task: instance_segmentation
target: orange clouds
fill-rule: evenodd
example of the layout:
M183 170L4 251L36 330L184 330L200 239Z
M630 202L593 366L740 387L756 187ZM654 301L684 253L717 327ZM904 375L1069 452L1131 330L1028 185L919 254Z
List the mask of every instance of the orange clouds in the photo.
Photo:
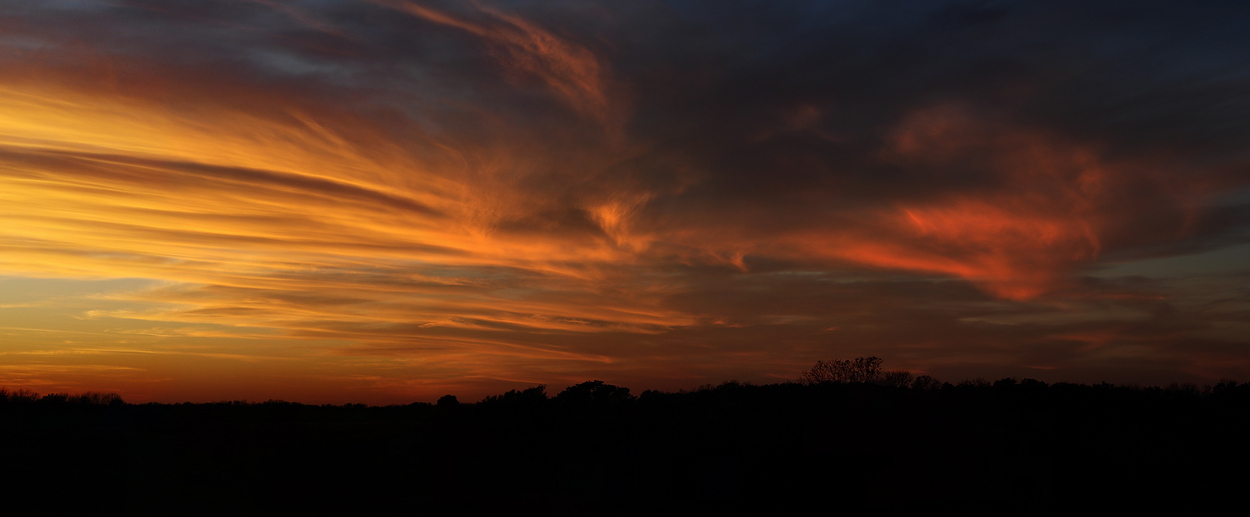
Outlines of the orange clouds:
M1007 363L1053 368L1060 356L1003 348L1015 340L1080 354L1075 338L1146 321L1173 341L1196 336L1205 320L1169 321L1176 287L1096 276L1114 261L1222 246L1235 240L1245 209L1212 206L1211 195L1247 186L1241 138L1194 138L1237 123L1190 106L1188 124L1124 126L1123 120L1160 115L1148 102L1116 104L1124 88L1049 82L1070 60L1035 55L1030 39L1016 66L999 66L998 47L958 53L908 37L961 28L960 13L919 17L879 30L821 17L791 3L715 12L647 3L503 4L392 0L305 2L254 0L134 7L132 3L68 3L6 15L0 46L0 286L0 331L0 354L12 361L0 382L73 386L75 372L152 394L189 378L181 393L216 393L209 384L227 379L256 388L292 385L286 393L368 393L386 401L493 392L543 382L579 382L593 375L640 390L726 380L782 380L819 357L894 354L920 365ZM56 282L90 284L107 278L122 283L105 291L42 296ZM1143 361L1160 359L1164 344L1129 337L1098 348L1141 347Z
M446 157L482 151L507 158L515 144L492 146L448 136L432 143L421 131L404 130L409 139L392 139L391 128L329 108L274 98L264 111L241 110L231 95L201 98L190 106L172 106L162 99L27 79L0 84L0 275L69 278L143 278L159 280L166 286L112 294L107 308L65 308L62 317L83 321L92 342L76 345L97 362L73 368L54 368L23 354L0 382L50 386L77 386L63 378L81 371L116 371L130 377L110 383L138 396L152 396L139 377L184 378L189 357L215 357L216 374L227 375L233 361L294 361L310 371L325 369L352 385L376 383L394 389L444 390L467 379L543 379L521 370L611 362L605 355L566 349L541 339L517 342L515 334L651 334L692 319L656 307L657 291L624 291L604 299L600 290L635 281L613 273L610 266L633 261L619 246L639 201L629 194L601 206L587 219L604 238L587 242L561 235L562 225L534 233L497 232L499 225L529 216L527 192L507 189L526 175L502 178L478 157L458 163ZM11 309L0 322L38 349L56 351L57 328L34 329ZM281 374L310 392L326 385L293 371ZM123 367L135 352L151 355L142 368ZM286 342L278 355L260 351ZM16 372L45 372L42 381ZM509 166L533 159L520 153ZM163 79L177 92L177 77Z
M870 266L946 274L965 278L997 297L1026 301L1064 286L1073 270L1095 262L1103 248L1103 233L1116 229L1109 226L1125 210L1142 210L1146 207L1127 205L1117 192L1130 185L1158 192L1166 188L1158 173L1146 162L1110 162L1099 157L1095 149L1057 136L975 117L966 109L946 106L913 114L897 127L886 159L936 175L980 176L979 183L948 193L914 193L915 200L899 200L893 208L877 212L870 231L840 231L804 236L796 246ZM1201 189L1167 191L1169 205L1188 206Z
M956 201L935 207L904 209L904 213L914 226L914 241L920 243L913 256L924 256L927 250L945 251L942 258L914 264L915 269L953 274L976 282L995 295L1011 299L1030 299L1053 289L1072 266L1093 261L1098 255L1098 240L1087 221L1080 218L1051 213L1023 213L1013 207L977 201Z

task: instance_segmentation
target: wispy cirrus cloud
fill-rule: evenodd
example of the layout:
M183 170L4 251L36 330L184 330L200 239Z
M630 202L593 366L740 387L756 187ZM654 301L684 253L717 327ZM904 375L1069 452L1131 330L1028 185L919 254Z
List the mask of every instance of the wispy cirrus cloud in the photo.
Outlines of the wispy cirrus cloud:
M556 35L521 17L476 3L469 3L478 20L456 17L416 2L405 0L370 0L375 3L407 13L429 22L461 30L478 37L494 50L497 62L511 74L531 75L539 79L577 111L597 119L613 131L618 131L628 108L617 92L606 66L595 54L583 46Z
M390 0L309 2L224 1L0 4L0 273L25 281L0 298L4 347L36 358L61 350L98 350L93 363L133 368L110 382L144 398L170 393L213 398L255 390L335 401L350 394L391 402L455 392L482 395L524 384L577 382L593 376L638 388L673 389L731 378L781 381L819 358L873 354L903 367L945 376L1034 375L1058 380L1203 379L1245 372L1238 315L1245 311L1245 283L1236 264L1246 240L1247 126L1241 42L1237 5L1206 5L1179 21L1168 6L1142 7L1129 17L1105 5L918 3L902 10L869 3L746 3L735 11L697 2L466 4ZM99 292L40 297L38 288L106 279L147 279ZM21 382L68 386L72 372L32 366ZM1145 259L1180 261L1166 276L1128 267ZM142 360L117 350L148 350Z

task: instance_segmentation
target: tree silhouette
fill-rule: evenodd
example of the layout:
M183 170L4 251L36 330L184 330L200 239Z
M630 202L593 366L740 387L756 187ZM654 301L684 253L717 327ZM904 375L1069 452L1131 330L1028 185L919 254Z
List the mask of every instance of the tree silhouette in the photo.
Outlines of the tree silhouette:
M633 399L628 388L607 384L602 381L594 380L571 386L556 396L556 400L566 403L577 404L602 403L610 403L627 401Z
M818 384L826 382L876 382L882 379L882 358L875 357L859 357L852 360L841 360L819 361L810 369L800 375L799 382L803 384Z
M920 375L914 379L911 385L911 388L917 390L933 390L940 389L942 385L942 382L932 376L926 375Z
M883 373L879 378L877 382L884 386L902 388L907 387L912 383L913 377L911 373L905 370L894 370Z
M460 404L456 397L453 395L448 394L438 399L435 405L445 414L455 414L459 412L460 408Z
M504 394L485 397L482 401L483 404L527 405L538 405L546 402L548 399L545 389L546 385L538 385L521 391L515 390L510 390Z

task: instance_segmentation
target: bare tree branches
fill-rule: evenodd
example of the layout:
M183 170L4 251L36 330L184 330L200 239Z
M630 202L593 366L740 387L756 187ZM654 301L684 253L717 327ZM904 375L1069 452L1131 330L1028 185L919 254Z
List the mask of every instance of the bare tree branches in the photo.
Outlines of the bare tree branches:
M850 360L818 361L815 366L800 375L799 382L803 384L818 384L824 382L877 382L882 376L881 364L883 360L877 357L860 357Z

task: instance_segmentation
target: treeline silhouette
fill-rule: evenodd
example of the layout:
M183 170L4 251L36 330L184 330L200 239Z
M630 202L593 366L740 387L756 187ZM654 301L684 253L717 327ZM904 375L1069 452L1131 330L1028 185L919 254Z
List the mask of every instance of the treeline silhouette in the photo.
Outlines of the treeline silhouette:
M88 392L80 394L52 393L41 395L34 391L22 389L12 391L5 388L0 388L0 404L28 404L32 403L47 404L109 405L121 405L125 403L120 396L114 393L104 393Z
M1244 463L1250 427L1250 385L1227 381L1210 386L1141 387L1040 382L1032 379L971 380L954 384L882 370L876 357L820 363L795 382L757 385L730 381L689 391L639 393L599 381L583 382L550 396L541 385L461 404L454 396L402 406L312 405L280 401L194 404L127 404L114 394L48 395L0 389L0 458L7 516L79 513L106 515L380 515L513 513L555 515L734 515L810 511L811 505L835 514L1048 514L1091 511L1172 510L1190 513L1231 500L1242 491Z

